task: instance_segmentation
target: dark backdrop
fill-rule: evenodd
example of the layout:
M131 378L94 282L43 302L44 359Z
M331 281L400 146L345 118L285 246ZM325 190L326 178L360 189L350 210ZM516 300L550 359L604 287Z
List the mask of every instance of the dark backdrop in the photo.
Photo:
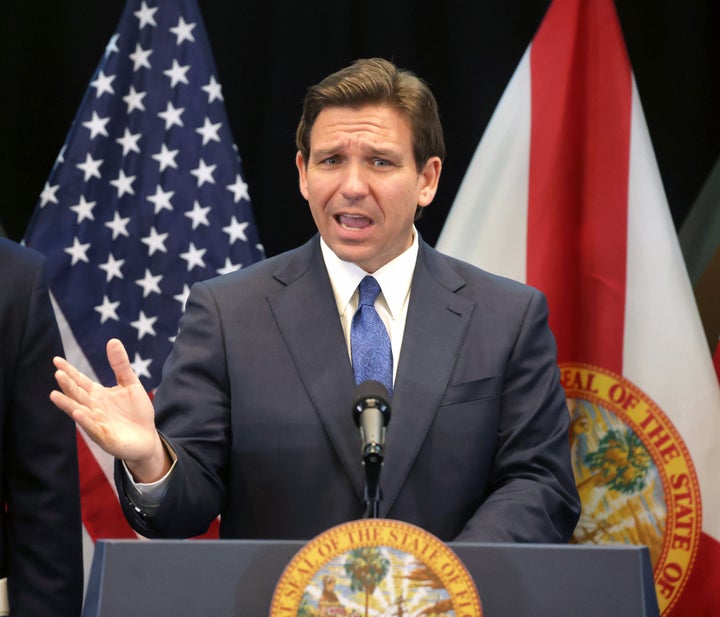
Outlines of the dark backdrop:
M260 235L269 256L303 242L314 231L312 220L298 192L294 160L294 130L306 86L358 57L385 56L429 81L439 101L449 151L438 196L418 226L425 238L434 244L471 156L498 100L550 3L546 0L410 1L369 2L297 0L200 0L235 138L242 157ZM19 240L101 55L116 26L124 4L121 0L3 0L0 9L0 221L10 237ZM617 7L675 224L680 225L720 152L720 3L715 0L617 0Z

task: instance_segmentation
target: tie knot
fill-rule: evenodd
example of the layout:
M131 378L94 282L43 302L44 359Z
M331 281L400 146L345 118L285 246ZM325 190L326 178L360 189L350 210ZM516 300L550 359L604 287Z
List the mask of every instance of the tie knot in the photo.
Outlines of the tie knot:
M370 276L365 276L361 281L359 285L359 302L358 306L369 305L373 305L380 292L380 286L374 277Z

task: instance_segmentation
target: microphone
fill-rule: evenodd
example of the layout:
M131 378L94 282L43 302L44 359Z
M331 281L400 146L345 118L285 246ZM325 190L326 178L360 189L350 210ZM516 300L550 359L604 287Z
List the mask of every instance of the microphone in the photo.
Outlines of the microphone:
M360 431L362 445L361 449L363 460L366 464L380 464L384 458L385 432L391 416L391 411L389 402L390 396L385 386L378 381L368 380L360 383L354 391L353 418Z

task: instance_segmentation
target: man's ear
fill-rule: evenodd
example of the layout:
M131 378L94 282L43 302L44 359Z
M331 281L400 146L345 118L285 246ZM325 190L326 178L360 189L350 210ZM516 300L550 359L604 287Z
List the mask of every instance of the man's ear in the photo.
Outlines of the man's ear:
M424 207L430 204L434 198L438 187L442 166L442 162L439 157L435 156L428 159L424 167L420 173L420 189L418 197L418 206Z
M299 183L299 188L301 193L306 200L308 200L307 173L307 169L306 162L301 152L298 150L296 154L296 166L298 171Z

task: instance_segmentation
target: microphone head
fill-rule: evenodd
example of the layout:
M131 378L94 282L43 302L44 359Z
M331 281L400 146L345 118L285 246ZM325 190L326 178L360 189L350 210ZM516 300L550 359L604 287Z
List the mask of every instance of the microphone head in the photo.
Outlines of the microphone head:
M353 400L353 418L356 425L360 426L360 417L363 411L369 407L375 407L381 412L383 419L383 425L386 426L389 422L391 414L390 406L389 402L390 398L387 388L380 382L373 380L366 380L357 385L354 391Z

